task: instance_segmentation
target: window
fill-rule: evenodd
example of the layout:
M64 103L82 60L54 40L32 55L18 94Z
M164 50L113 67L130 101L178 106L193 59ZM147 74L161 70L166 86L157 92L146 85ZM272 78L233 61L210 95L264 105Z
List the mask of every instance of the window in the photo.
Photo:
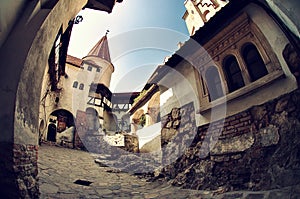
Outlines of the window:
M92 71L92 66L88 66L87 70L90 71Z
M84 89L84 84L81 83L79 86L79 89L82 90Z
M74 81L73 86L73 88L77 88L78 86L78 82L76 81Z
M102 69L98 68L97 67L96 72L100 72L101 70Z
M211 101L212 101L221 97L222 95L223 97L223 92L222 85L218 70L215 66L210 66L207 70L205 74L205 76L207 84L210 100Z
M231 55L225 59L223 63L223 67L227 81L228 88L229 92L232 92L244 86L246 86L245 85L241 71L237 61L235 57Z
M255 81L260 78L268 74L268 72L264 63L256 47L252 44L247 44L244 48L242 52L243 56L243 60L244 59L247 66L248 71L251 79L251 81Z

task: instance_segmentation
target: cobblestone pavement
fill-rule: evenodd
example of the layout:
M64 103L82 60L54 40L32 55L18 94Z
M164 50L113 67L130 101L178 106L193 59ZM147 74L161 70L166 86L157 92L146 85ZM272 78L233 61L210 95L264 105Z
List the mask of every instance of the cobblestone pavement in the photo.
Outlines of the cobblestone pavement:
M181 188L172 186L164 182L149 182L136 176L122 172L110 172L114 171L108 167L101 167L96 163L90 153L82 151L63 148L52 146L42 145L39 149L39 161L38 159L39 172L40 198L45 199L55 199L66 198L73 199L78 198L82 199L89 198L111 198L115 199L119 198L126 199L148 199L153 198L162 199L193 198L198 199L202 198L231 199L282 199L289 198L296 199L300 192L300 186L296 187L289 187L285 189L262 192L233 192L216 195L216 192L202 191L182 189ZM87 186L74 183L77 180L88 181L92 183Z

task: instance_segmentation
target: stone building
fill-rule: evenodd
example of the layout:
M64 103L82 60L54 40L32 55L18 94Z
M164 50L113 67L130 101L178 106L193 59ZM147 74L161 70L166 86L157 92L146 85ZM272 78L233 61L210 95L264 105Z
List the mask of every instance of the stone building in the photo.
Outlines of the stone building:
M128 113L130 116L130 123L131 127L130 129L130 133L137 136L139 140L139 148L142 148L144 144L151 145L152 150L160 150L160 144L155 143L147 143L154 139L157 140L160 135L160 126L161 128L160 119L160 92L158 86L149 82L143 89L138 96L134 99L134 103L128 111ZM150 152L150 149L143 149L142 152Z
M186 59L188 69L184 76L195 92L190 93L205 99L203 103L190 100L181 96L188 96L188 92L179 93L170 86L175 94L169 101L179 104L173 115L167 123L174 122L180 118L180 125L171 126L180 135L171 142L167 142L168 149L164 150L164 154L180 150L178 143L193 137L192 143L182 156L163 170L162 174L168 179L173 179L173 184L198 189L213 189L219 187L230 189L252 189L257 190L288 186L299 182L299 91L297 83L299 82L299 63L297 55L299 51L299 0L282 1L278 0L232 0L214 16L198 31L191 38L166 64L172 68L184 63L180 56ZM1 17L0 30L0 59L5 60L0 75L0 107L1 128L0 145L0 175L1 197L6 198L38 198L39 192L37 179L38 172L37 167L39 128L39 111L43 78L50 54L59 31L65 33L71 22L82 8L87 7L111 12L116 1L88 0L22 0L18 1L0 1ZM212 54L217 63L212 69L204 65L202 73L190 73L198 70L200 66L186 58L188 54L192 60L198 61L199 53L193 44L207 45L216 39L221 31L226 32L216 44L224 43L220 47L232 46L231 51L240 61L239 66L243 66L242 78L238 78L245 85L232 83L218 61L223 59ZM266 66L266 70L261 71L262 77L252 82L247 82L246 67L246 62L240 60L241 56L235 49L235 45L231 45L232 40L222 40L232 34L226 26L237 22L243 22L233 32L246 25L246 30L254 40L252 44L256 47ZM206 129L218 129L221 125L222 119L211 122L207 119L213 107L221 107L224 96L228 96L230 104L228 106L221 136L209 155L203 149L209 147L207 135L213 135ZM212 84L207 81L206 87L211 97L202 96L201 88L206 82L205 73L214 75L218 93L210 90ZM255 88L260 79L268 76L273 78ZM203 83L195 84L201 80L196 74L203 74ZM246 92L250 85L255 85L251 92ZM227 79L220 87L219 80ZM242 37L240 41L246 41L248 37ZM234 35L233 41L240 36Z
M223 191L247 189L252 190L261 190L278 188L299 184L300 175L299 158L300 137L299 102L299 23L296 19L299 14L299 1L282 2L276 1L238 1L232 0L219 11L219 1L201 1L185 1L193 6L186 9L198 8L202 19L199 31L190 31L192 37L173 55L168 60L163 66L159 66L151 81L156 83L162 91L170 90L173 94L162 107L168 114L162 113L161 118L162 127L161 134L161 140L163 156L162 161L164 167L160 175L171 181L173 185L181 186L185 188L219 190ZM203 14L208 8L215 9L213 16ZM194 26L194 21L186 20L188 28ZM186 12L192 13L192 9Z
M32 1L22 0L17 1L0 1L1 14L0 33L0 59L5 60L5 66L1 75L1 103L0 114L1 120L0 124L2 129L0 140L0 184L1 188L0 195L4 198L38 198L39 194L39 189L37 179L38 172L37 167L38 150L39 130L39 126L46 126L47 121L39 123L39 112L43 78L48 63L56 60L54 59L49 60L49 55L53 53L53 44L57 39L58 32L62 33L63 40L61 50L61 67L60 74L63 75L64 60L66 60L66 54L71 26L74 24L77 13L83 8L90 8L108 12L111 12L116 2L120 2L123 0L110 0L106 1L98 0L36 0ZM71 122L65 125L72 125Z
M81 59L68 55L67 56L63 73L59 69L60 53L59 49L54 49L62 41L59 34L53 46L53 54L50 54L49 60L51 60L51 56L55 57L53 64L49 61L49 69L45 71L43 83L40 112L40 126L39 130L41 134L40 136L42 140L58 142L56 143L61 144L67 143L70 145L78 144L74 138L77 137L75 117L80 121L84 120L89 131L108 130L116 131L116 127L113 125L115 122L111 112L112 107L111 98L111 93L109 89L110 82L114 67L111 62L107 38L107 35L103 36L90 51L87 56Z
M207 0L187 0L184 2L185 8L186 6L186 11L182 17L185 21L190 35L194 35L197 30L201 27L203 27L206 22L220 10L230 1L226 0L211 0L213 1Z

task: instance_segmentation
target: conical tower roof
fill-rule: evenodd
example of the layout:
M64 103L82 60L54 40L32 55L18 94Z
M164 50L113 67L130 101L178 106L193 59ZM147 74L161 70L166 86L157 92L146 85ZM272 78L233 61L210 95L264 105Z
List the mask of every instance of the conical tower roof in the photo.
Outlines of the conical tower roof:
M105 36L102 37L98 42L90 51L87 56L96 56L100 58L104 59L111 63L111 61L109 49L107 38L107 36L108 30L105 35Z

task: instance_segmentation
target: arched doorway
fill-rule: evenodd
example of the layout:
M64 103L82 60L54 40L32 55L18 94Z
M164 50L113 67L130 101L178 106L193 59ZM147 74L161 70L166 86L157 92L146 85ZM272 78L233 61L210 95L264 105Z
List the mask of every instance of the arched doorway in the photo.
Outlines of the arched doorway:
M74 117L71 112L68 111L64 109L60 109L53 111L50 115L48 123L48 127L45 138L43 138L47 141L55 142L62 145L62 144L69 143L70 146L73 145L74 141L75 124Z
M3 165L0 169L0 195L4 198L39 198L39 189L37 181L37 165L39 134L39 105L41 97L41 93L42 81L48 61L49 56L58 31L61 27L63 32L68 28L70 20L74 18L81 9L87 5L88 0L64 0L30 1L23 0L16 2L10 1L3 4L2 11L7 12L9 17L3 24L8 25L7 34L3 34L2 25L0 39L1 39L0 58L6 62L0 75L0 86L1 102L0 115L1 121L0 125L2 130L0 138L0 164ZM21 160L25 157L31 160L29 162L25 162ZM107 13L111 11L112 7L108 7ZM31 173L24 169L30 167ZM31 178L30 184L25 180ZM93 6L97 7L97 3Z

